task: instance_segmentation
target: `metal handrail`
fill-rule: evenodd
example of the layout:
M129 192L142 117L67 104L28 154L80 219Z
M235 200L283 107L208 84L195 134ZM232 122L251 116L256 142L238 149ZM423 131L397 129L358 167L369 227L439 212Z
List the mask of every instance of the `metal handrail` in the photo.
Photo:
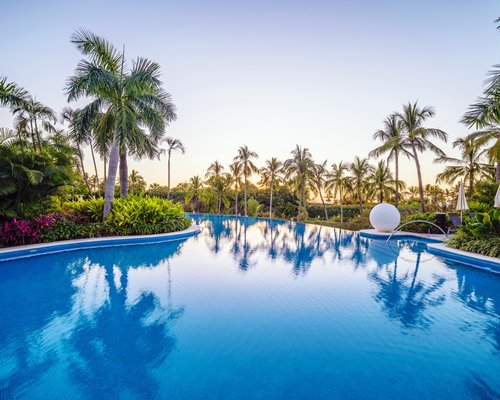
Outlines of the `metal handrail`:
M447 237L448 237L448 235L441 227L436 224L426 220L414 220L405 223L396 228L396 230L390 235L386 241L386 243L391 239L393 235L397 232L403 227L410 224L415 223L427 223L437 228Z

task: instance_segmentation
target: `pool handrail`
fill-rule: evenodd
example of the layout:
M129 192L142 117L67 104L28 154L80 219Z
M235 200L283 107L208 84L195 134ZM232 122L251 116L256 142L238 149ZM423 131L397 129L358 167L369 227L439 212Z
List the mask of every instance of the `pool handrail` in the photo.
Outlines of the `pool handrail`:
M446 238L448 238L448 234L438 225L432 222L425 220L413 220L402 224L395 229L388 238L387 237L386 243L391 239L393 235L397 233L401 228L407 225L414 223L427 223L437 228L444 234Z

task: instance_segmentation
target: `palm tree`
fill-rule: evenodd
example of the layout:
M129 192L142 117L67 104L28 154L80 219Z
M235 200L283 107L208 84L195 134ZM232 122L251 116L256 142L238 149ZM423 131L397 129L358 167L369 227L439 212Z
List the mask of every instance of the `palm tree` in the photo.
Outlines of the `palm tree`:
M351 163L350 168L353 177L352 182L353 191L355 192L358 200L360 211L360 222L363 223L363 192L367 189L368 185L367 179L369 174L373 172L373 168L368 162L366 158L361 159L357 156L356 156L353 163Z
M196 211L198 207L199 199L200 198L203 187L203 183L201 177L197 176L193 176L195 177L190 178L188 188L186 195L185 202L187 204L192 200L194 200L195 204L194 209Z
M242 183L243 167L241 163L239 162L233 162L233 163L229 165L230 175L235 188L235 211L234 209L235 214L238 214L238 202L239 188Z
M208 167L207 172L204 177L209 179L213 177L218 177L222 175L224 168L222 164L221 164L216 160Z
M312 169L312 174L311 178L313 185L313 190L320 198L324 209L324 213L325 221L328 220L328 214L325 202L322 194L327 182L328 175L328 171L326 166L327 164L327 159L321 164L313 164Z
M260 169L261 180L258 184L268 186L270 191L269 214L269 218L272 218L273 202L273 193L275 185L280 182L280 175L283 171L283 163L274 157L266 161L265 166Z
M447 142L447 133L441 130L433 128L425 128L423 124L427 118L433 117L435 113L432 107L426 106L420 109L415 101L412 105L409 101L408 104L404 105L402 113L396 113L401 122L401 127L404 134L403 145L406 150L410 149L412 153L416 165L419 189L421 211L425 212L425 207L421 169L418 157L418 152L423 152L429 149L439 157L445 155L443 151L431 142L428 138L434 137Z
M51 108L44 105L32 97L28 97L21 105L13 110L15 116L15 120L14 122L17 130L31 136L33 149L36 151L38 145L38 151L42 151L41 132L40 128L51 133L55 131L56 118L55 113ZM39 122L41 126L39 127Z
M134 170L132 170L130 176L129 174L128 180L130 192L134 194L138 194L145 190L146 188L146 183L144 179L139 173L138 171Z
M341 161L337 164L332 164L332 172L330 173L330 177L327 183L327 187L335 190L335 193L339 192L340 210L340 221L343 225L343 197L346 192L350 187L350 177L346 176L346 173L349 169L349 165Z
M395 206L398 207L399 203L399 190L398 186L399 178L399 155L403 154L410 158L413 156L409 151L405 149L402 133L402 124L397 115L396 114L392 114L386 118L384 122L384 129L376 131L373 137L375 140L379 140L384 143L369 153L369 157L378 157L385 153L389 153L387 160L389 161L394 159L395 165Z
M27 91L23 88L13 82L7 82L7 78L3 76L0 76L0 106L5 106L15 108L22 107L27 100L29 96Z
M437 175L436 183L444 182L452 184L457 180L465 177L465 181L468 182L469 190L469 194L473 193L475 181L479 178L489 178L493 172L491 166L480 161L483 153L482 148L485 144L474 133L464 138L457 139L453 144L453 148L459 148L461 158L443 157L436 158L433 162L442 164L445 163L452 163L456 165L448 165L443 172Z
M247 181L249 176L258 171L257 167L253 164L252 159L259 158L256 152L249 150L248 146L244 145L238 149L238 154L233 161L241 163L243 167L244 185L244 215L247 216Z
M298 185L299 197L299 202L298 219L305 219L307 215L306 202L306 188L310 180L314 163L310 152L308 148L303 148L297 144L296 147L291 153L292 157L284 162L285 177L288 179L292 177Z
M171 171L170 165L171 155L172 151L180 151L183 155L185 152L185 148L181 141L178 139L168 137L164 140L167 144L168 166L168 184L167 199L170 199L170 169Z
M161 86L159 65L144 58L135 59L130 70L125 66L124 52L117 51L112 44L88 31L81 30L74 33L71 40L84 56L88 56L89 60L84 59L80 61L74 75L67 81L66 92L69 101L75 101L85 96L93 100L78 113L77 123L84 129L94 129L98 141L109 146L108 169L103 218L107 217L111 209L114 197L114 188L118 166L120 162L120 189L122 196L128 193L128 178L127 151L139 158L146 157L153 158L159 154L158 144L164 133L167 123L176 118L175 108L170 99L170 95L163 90Z
M369 182L372 187L373 191L378 194L378 199L381 204L384 200L384 198L389 197L394 190L398 191L404 187L404 183L402 181L398 182L394 180L392 173L390 171L388 166L384 160L380 160L377 165L377 166L372 172L369 178Z

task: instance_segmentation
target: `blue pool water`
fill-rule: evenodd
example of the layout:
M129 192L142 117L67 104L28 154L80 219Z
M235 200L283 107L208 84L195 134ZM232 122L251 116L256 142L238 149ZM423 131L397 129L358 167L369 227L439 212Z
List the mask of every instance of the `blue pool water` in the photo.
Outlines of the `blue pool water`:
M174 242L80 250L0 262L0 399L415 399L500 399L500 275L449 262L427 253L425 244L406 240L392 241L389 246L382 240L364 238L355 233L318 226L229 217L192 216L203 229L199 236Z

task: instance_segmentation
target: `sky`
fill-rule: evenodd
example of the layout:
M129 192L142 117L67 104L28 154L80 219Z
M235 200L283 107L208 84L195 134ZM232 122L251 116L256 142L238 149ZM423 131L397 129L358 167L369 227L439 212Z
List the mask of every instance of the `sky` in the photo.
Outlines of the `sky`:
M185 154L174 154L172 160L172 185L196 175L204 176L209 164L217 159L227 167L241 145L247 145L259 154L258 167L273 156L285 160L297 143L309 148L316 162L350 161L356 156L365 157L378 144L371 139L374 132L382 128L384 118L409 101L435 107L436 115L426 125L449 133L449 142L439 144L450 156L459 156L450 143L469 132L459 121L468 106L480 95L486 74L493 64L499 63L500 33L493 22L500 14L500 3L494 0L346 1L176 1L26 1L4 0L2 4L3 33L0 38L0 74L24 87L39 100L59 112L67 105L63 87L82 56L70 42L70 36L77 28L86 28L107 39L120 49L125 44L127 60L142 56L158 62L162 68L162 79L177 108L177 119L167 129L166 135L181 139L187 149ZM167 161L164 155L160 160L131 161L128 168L138 170L148 183L167 184ZM443 166L433 164L432 154L425 154L421 160L424 183L433 183ZM414 161L402 160L400 178L412 185L417 183ZM0 109L0 126L12 127L12 117L7 109ZM85 165L91 172L91 161L87 148Z

